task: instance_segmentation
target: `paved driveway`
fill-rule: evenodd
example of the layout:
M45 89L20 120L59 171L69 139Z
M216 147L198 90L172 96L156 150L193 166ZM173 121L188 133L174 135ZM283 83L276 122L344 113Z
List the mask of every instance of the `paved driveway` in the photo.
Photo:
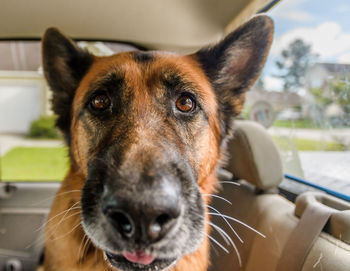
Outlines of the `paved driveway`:
M350 128L338 129L303 129L276 127L272 127L268 129L270 134L278 136L282 136L293 137L323 141L327 141L340 142L346 145L350 146Z
M331 152L317 151L301 151L303 152L298 152L305 179L315 183L350 195L350 151ZM268 130L271 135L279 136L283 136L308 139L312 140L323 141L340 142L350 147L350 128L340 129L326 129L322 130L314 129L294 129L278 127L272 127Z
M299 152L299 155L304 173L305 179L323 186L326 187L331 188L337 191L345 194L350 195L350 150L345 152Z

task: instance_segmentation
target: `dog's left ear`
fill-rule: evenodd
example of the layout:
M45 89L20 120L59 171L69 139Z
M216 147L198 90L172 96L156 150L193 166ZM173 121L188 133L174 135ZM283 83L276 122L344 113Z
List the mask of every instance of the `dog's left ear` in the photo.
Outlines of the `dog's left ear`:
M273 37L273 32L274 26L273 22L268 16L262 15L257 15L241 26L216 45L212 47L201 49L194 56L204 70L216 93L221 108L220 109L224 116L224 123L229 126L230 119L240 113L244 100L244 92L249 89L259 76L265 62ZM224 127L227 134L228 127Z
M52 109L58 117L56 124L59 129L63 132L68 143L70 138L69 134L72 102L77 88L81 80L88 70L93 61L93 56L86 51L78 47L76 43L68 37L63 34L56 28L49 28L46 31L42 40L42 45L43 67L45 77L53 93L52 104Z

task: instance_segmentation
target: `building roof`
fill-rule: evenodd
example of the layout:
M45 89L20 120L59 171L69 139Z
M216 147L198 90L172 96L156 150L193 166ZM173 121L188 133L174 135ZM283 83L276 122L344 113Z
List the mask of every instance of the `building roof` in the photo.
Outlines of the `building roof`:
M328 73L333 74L343 75L346 74L350 74L350 64L346 64L330 63L315 63L311 68L319 66L320 67L322 67L327 70Z
M13 71L37 71L41 64L41 41L0 41L0 70ZM79 42L80 46L87 49L96 55L100 55L98 51L101 50L105 50L107 48L114 52L118 52L134 50L137 48L130 45L121 43L105 42Z
M253 104L258 101L262 100L267 101L272 105L275 110L279 110L283 108L299 106L302 104L302 98L299 94L292 92L287 92L267 91L261 90L257 88L252 88L251 90L247 92L246 97L246 103L248 106Z

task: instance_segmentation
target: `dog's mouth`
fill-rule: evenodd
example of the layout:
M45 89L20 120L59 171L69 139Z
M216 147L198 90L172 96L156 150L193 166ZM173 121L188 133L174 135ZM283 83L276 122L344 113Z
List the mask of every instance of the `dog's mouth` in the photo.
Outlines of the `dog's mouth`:
M114 254L109 252L105 252L106 257L111 264L115 267L123 271L129 271L134 270L143 271L159 271L164 269L174 264L178 260L174 258L170 259L164 259L156 258L155 256L146 254L140 250L135 252L124 252L120 254Z

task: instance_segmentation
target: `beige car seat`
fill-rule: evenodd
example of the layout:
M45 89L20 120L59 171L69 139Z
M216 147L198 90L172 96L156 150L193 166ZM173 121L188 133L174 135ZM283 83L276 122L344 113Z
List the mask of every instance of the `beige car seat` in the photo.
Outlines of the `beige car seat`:
M234 179L239 179L238 186L229 182L226 174L221 174L222 187L218 195L230 201L232 205L228 204L225 200L214 198L210 208L212 214L212 222L224 230L232 239L237 247L238 255L233 247L226 244L222 232L214 227L211 234L213 238L225 246L229 253L225 253L215 242L211 242L211 250L212 262L210 270L231 271L235 270L256 271L350 271L350 204L344 201L320 192L308 192L298 196L295 204L278 194L278 186L283 179L283 173L280 157L272 138L261 125L248 121L236 121L234 135L228 145L228 151L230 158L225 169L232 173ZM216 213L218 212L243 222L251 228L226 217L226 221ZM238 238L226 222L230 222L239 237Z

